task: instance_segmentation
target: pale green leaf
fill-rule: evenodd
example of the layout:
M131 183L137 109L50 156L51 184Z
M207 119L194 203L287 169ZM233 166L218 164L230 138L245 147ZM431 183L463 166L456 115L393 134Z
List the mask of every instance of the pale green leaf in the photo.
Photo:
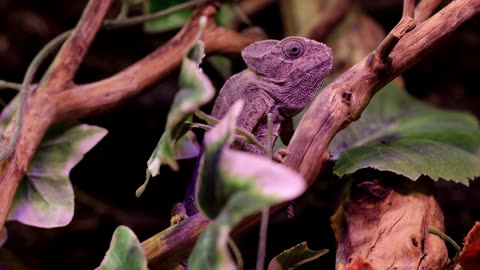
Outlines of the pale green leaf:
M384 171L390 171L407 177L413 180L417 179L422 175L427 175L433 179L441 178L467 184L468 180L480 175L480 131L477 120L471 115L467 113L444 111L415 99L391 83L376 95L362 114L362 117L336 136L330 145L330 149L338 158L334 170L337 175L350 174L362 168L372 168Z
M201 70L198 66L198 62L200 59L198 55L203 55L203 42L197 42L191 50L198 51L190 56L198 58L194 60L184 57L180 73L180 82L179 80L180 90L176 95L168 116L163 139L161 139L148 163L149 169L153 176L157 175L160 164L168 164L174 170L178 170L178 165L174 157L174 143L183 136L190 126L185 123L191 123L192 113L211 100L215 94L214 88L207 76ZM156 162L151 158L155 156L160 158ZM151 170L151 162L155 165Z
M196 198L199 209L208 217L215 219L221 211L224 224L232 225L237 223L243 218L273 204L293 199L302 194L306 188L303 178L295 172L264 157L227 149L234 138L236 121L243 108L243 101L237 101L215 127L205 134L205 151L203 160L200 166L199 181Z
M329 251L326 249L315 251L309 249L306 242L303 242L289 249L284 251L271 260L268 267L268 270L287 270L294 269L299 266L306 263L314 260L326 254Z
M147 33L160 33L180 28L185 24L191 15L193 8L183 10L154 20L150 20L144 23L144 31ZM144 13L149 14L183 3L188 1L186 0L144 0Z
M199 237L193 249L188 261L188 269L195 270L214 269L223 270L233 270L237 268L229 253L228 246L229 233L231 228L228 226L222 225L212 222Z
M189 8L152 20L150 20L144 23L144 31L147 33L161 33L177 29L183 26L190 18L194 8ZM144 0L144 14L150 14L188 2L188 0ZM219 25L229 28L233 27L236 20L236 14L235 14L231 3L223 3L215 16L216 22Z
M301 175L292 170L265 157L254 155L248 153L225 149L220 161L219 168L219 172L221 181L216 186L214 196L219 199L217 202L225 204L218 218L219 222L232 226L236 224L246 217L259 211L275 204L292 200L301 195L306 189L306 185L304 180Z
M126 270L148 270L147 261L143 249L134 232L125 226L119 226L114 233L108 250L104 258L99 267L100 270L115 270L119 269Z
M11 208L9 212L8 220L16 220L29 225L45 228L52 228L66 225L71 221L74 210L74 196L72 187L69 178L69 174L71 170L83 157L94 146L107 134L107 130L100 127L92 126L84 124L74 126L58 124L49 129L49 130L40 144L24 178L17 189Z

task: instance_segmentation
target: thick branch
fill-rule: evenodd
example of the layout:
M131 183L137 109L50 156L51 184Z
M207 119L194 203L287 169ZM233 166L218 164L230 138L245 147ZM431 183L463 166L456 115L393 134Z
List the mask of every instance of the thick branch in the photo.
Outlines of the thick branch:
M45 77L44 85L49 87L41 87L37 90L42 92L42 88L48 89L47 91L53 92L52 87L56 91L63 90L64 87L71 83L80 65L98 30L102 24L103 19L112 1L113 0L96 0L94 1L90 1L84 11L76 27L73 32L63 45L61 49L50 66Z
M55 120L57 100L55 102L52 93L59 91L67 84L71 82L80 62L89 46L107 10L111 0L91 0L87 6L70 39L65 44L55 59L49 69L49 76L39 86L34 95L30 97L25 107L25 111L20 130L18 143L10 159L6 160L1 164L0 171L0 228L3 228L14 194L19 183L26 171L29 163L36 149L48 127ZM15 125L15 121L12 120L7 130L13 125Z
M243 48L257 39L245 37L235 32L216 26L213 21L213 17L216 12L216 8L212 6L208 6L196 12L193 17L175 37L146 57L113 76L98 82L83 85L75 86L59 94L59 98L62 102L59 109L61 113L61 118L77 118L85 116L100 110L104 110L116 105L127 98L137 94L146 87L149 86L160 78L165 76L176 68L180 63L184 53L191 44L198 31L198 19L203 15L209 18L207 26L202 39L205 43L207 53L214 52L238 52Z
M444 0L421 0L418 4L416 9L415 10L414 17L417 22L420 23L428 19L430 16L435 10L443 1Z
M57 59L50 69L50 75L29 99L26 105L26 110L22 123L19 141L11 158L0 164L0 229L3 227L15 192L37 147L50 124L61 119L73 119L83 117L95 112L117 105L128 98L139 93L146 87L157 81L176 68L179 64L185 51L191 44L198 31L198 19L202 14L210 18L203 40L207 48L207 52L238 52L252 42L258 40L257 37L246 37L234 32L214 26L212 17L217 9L212 5L208 5L197 10L190 21L172 40L149 55L126 69L109 78L98 82L76 86L71 83L71 79L82 59L95 33L77 33L77 38L71 38L69 44L64 46L60 53L61 57ZM94 2L88 6L77 29L89 32L91 26L97 29L104 14L106 0L91 0ZM89 42L79 41L80 36L91 40ZM77 58L77 54L81 53L82 57ZM60 70L64 65L67 70ZM228 38L223 39L220 35ZM97 23L92 24L90 20Z
M391 53L392 64L390 69L380 74L366 68L372 57L367 57L339 77L324 89L315 100L299 124L288 149L287 164L301 173L309 183L312 183L322 170L323 160L318 157L318 153L324 153L333 137L342 129L355 120L359 118L361 113L368 103L375 92L412 65L417 62L432 48L454 31L464 22L480 12L480 2L476 0L459 0L451 3L420 26L408 33L400 40Z
M309 186L313 183L324 167L325 162L329 159L327 148L333 137L342 129L358 118L372 97L379 89L419 60L432 48L445 39L463 23L480 12L480 0L458 0L453 2L424 23L405 35L397 44L390 54L392 61L390 68L379 74L368 67L372 57L367 57L343 74L330 84L320 93L302 119L288 147L288 155L285 164L303 175ZM180 237L180 229L169 228L167 233L163 232L142 243L153 270L157 266L156 262L161 262L164 268L173 267L181 261L188 253L186 247L190 248L194 238L198 236L198 225L206 226L207 222L203 216L199 214L191 217L180 224L182 233L187 231L196 233L188 236ZM173 261L172 254L180 254L175 256L177 260ZM246 225L241 225L241 229L246 229ZM254 223L246 221L246 224Z

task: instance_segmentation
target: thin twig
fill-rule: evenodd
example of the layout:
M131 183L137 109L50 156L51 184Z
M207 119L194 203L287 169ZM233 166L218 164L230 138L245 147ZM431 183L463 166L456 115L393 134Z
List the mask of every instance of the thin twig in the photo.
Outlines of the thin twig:
M241 135L245 138L247 142L255 145L262 149L262 152L263 150L265 154L269 152L268 148L270 147L264 145L256 139L256 138L253 134L242 128L237 127L236 129L236 133ZM218 119L199 110L198 110L193 113L197 116L197 117L211 125L216 125L219 121Z
M461 252L461 247L450 237L444 233L434 228L430 227L428 229L429 234L430 233L436 235L445 241L449 243L454 247L455 251L455 255L453 259L451 260L454 261L454 263L459 256Z
M131 26L142 23L169 15L183 10L192 8L201 3L205 2L205 0L190 0L192 1L185 2L168 8L157 12L145 15L131 17L127 18L123 18L110 20L105 20L103 26L106 29L115 29L117 28Z
M413 17L415 8L415 0L404 0L403 12L401 20L399 22L390 32L380 44L375 51L373 55L373 59L369 62L370 66L376 71L384 71L389 68L391 63L389 56L390 53L398 42L405 34L413 29L416 25Z
M18 94L19 99L18 104L19 104L18 109L16 113L16 123L13 129L12 134L7 146L3 149L1 149L0 156L0 162L8 158L14 151L19 139L20 135L21 124L23 121L24 112L25 108L25 102L30 93L31 86L36 72L43 61L58 47L63 43L66 38L70 35L71 31L67 31L53 39L39 51L30 64L26 72Z
M415 10L415 17L414 17L418 24L424 21L430 17L438 6L444 1L442 0L421 0L418 4Z
M270 212L268 207L263 209L262 208L260 226L259 240L259 244L257 254L256 270L263 270L264 266L266 252L267 240L268 229L269 219L269 214ZM272 114L268 112L267 117L267 146L268 150L267 155L268 158L272 159L273 135L273 127Z
M18 83L11 82L3 80L0 80L0 89L10 89L20 91L21 89L22 84Z

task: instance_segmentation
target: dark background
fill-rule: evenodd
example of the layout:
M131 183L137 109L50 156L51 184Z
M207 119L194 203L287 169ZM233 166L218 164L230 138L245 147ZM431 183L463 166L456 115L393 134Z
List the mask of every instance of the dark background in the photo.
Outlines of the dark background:
M108 128L109 134L71 171L71 179L75 189L75 215L73 221L66 227L54 229L33 228L16 222L7 223L9 239L0 252L0 269L91 269L98 266L107 249L114 230L120 223L129 226L141 241L168 227L171 205L182 200L195 160L180 161L181 171L177 174L162 166L161 175L151 181L143 197L136 199L134 192L144 181L146 162L162 133L168 109L177 88L178 72L174 72L167 78L116 108L80 121ZM480 71L480 22L478 17L464 26L453 38L431 52L431 54L404 74L408 91L418 97L441 107L469 111L480 117L480 84L478 78ZM21 82L28 65L37 52L51 39L62 32L74 27L87 1L36 0L0 0L0 79L16 82ZM342 181L326 175L331 180L316 184L299 202L299 213L295 220L286 221L281 213L273 217L269 233L269 255L272 256L296 244L307 240L312 249L330 248L331 252L315 262L305 265L303 270L321 266L325 269L334 269L335 243L328 219L333 212L341 187ZM141 26L112 31L100 31L75 80L79 83L91 82L111 75L145 56L172 36L175 32L158 35L145 35ZM470 188L440 180L437 184L439 199L445 214L447 233L460 243L480 215L480 183L473 182ZM366 1L358 1L379 24L388 32L400 18L402 1ZM282 25L277 5L272 5L251 18L254 24L263 27L271 38L283 38ZM244 248L243 257L250 263L256 254L257 230L253 231L239 243ZM220 76L207 65L203 68L219 89L222 84ZM4 101L9 101L16 92L2 89L0 96ZM118 6L111 10L114 15Z

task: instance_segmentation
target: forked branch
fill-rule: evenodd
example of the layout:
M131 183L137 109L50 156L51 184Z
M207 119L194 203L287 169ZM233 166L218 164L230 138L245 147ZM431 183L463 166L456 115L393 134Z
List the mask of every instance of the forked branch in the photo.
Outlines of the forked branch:
M198 31L198 19L202 16L206 16L208 20L206 32L202 38L206 45L207 53L218 52L231 52L238 53L246 46L259 39L259 36L244 36L232 31L216 26L213 17L217 10L216 4L205 4L196 9L189 22L183 27L181 31L168 42L144 58L109 78L97 82L81 85L75 85L72 80L82 60L102 22L111 0L91 0L72 35L66 42L52 64L47 74L37 90L28 98L22 123L18 143L11 157L0 164L0 228L3 228L15 192L21 180L27 169L29 163L48 127L54 122L64 119L76 119L117 105L151 85L165 76L179 66L185 50L190 46ZM6 130L12 130L15 123L11 122Z

